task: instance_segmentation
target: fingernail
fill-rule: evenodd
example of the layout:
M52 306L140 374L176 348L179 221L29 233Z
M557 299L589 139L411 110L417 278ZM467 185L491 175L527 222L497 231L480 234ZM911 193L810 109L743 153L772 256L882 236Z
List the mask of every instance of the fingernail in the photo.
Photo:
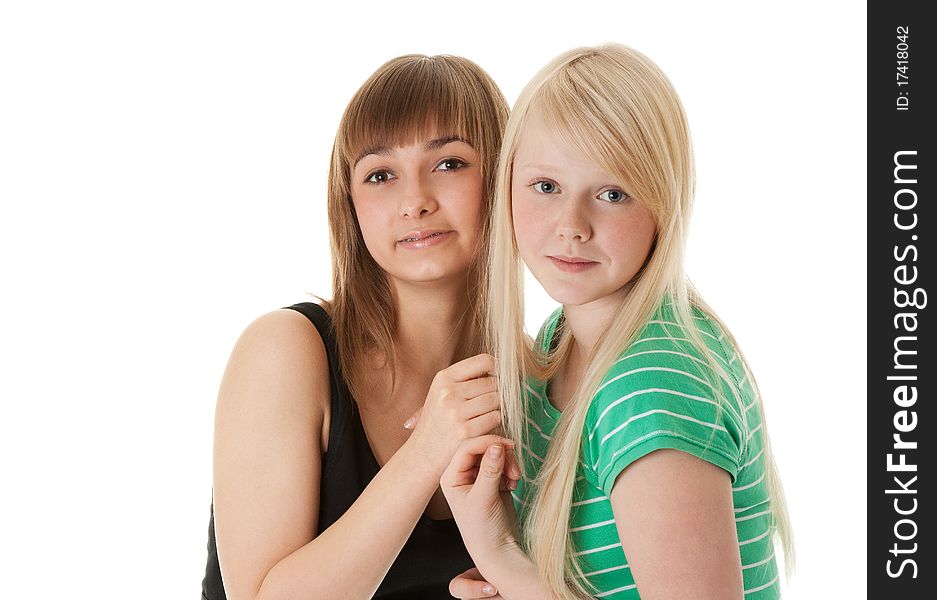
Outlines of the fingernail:
M489 456L496 459L501 457L503 450L503 446L499 445L494 445L489 448Z
M488 595L492 595L495 593L494 588L490 585L486 585L482 587L482 592Z

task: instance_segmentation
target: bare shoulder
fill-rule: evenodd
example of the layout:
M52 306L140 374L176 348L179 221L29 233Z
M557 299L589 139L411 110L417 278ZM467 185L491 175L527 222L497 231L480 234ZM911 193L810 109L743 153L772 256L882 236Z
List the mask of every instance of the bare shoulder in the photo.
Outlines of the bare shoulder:
M237 341L225 372L224 380L237 379L239 383L255 385L285 385L291 387L302 386L328 379L328 361L323 341L315 326L303 315L293 310L279 309L263 315L250 323ZM265 400L275 400L265 396Z
M216 416L216 428L227 418L243 418L256 423L258 419L274 425L300 422L317 426L315 433L319 435L327 424L329 401L329 364L323 341L315 326L303 315L293 310L280 309L262 315L247 326L235 345L225 371L219 392Z
M255 367L272 366L309 366L313 364L322 368L327 373L328 364L323 341L316 327L302 314L296 311L287 309L279 309L262 315L247 326L235 346L232 358L249 360Z
M316 537L322 457L321 446L328 420L329 391L328 360L321 337L305 316L291 310L279 310L263 315L247 326L235 345L220 386L215 419L213 493L216 538L220 565L228 598L251 598L275 564Z

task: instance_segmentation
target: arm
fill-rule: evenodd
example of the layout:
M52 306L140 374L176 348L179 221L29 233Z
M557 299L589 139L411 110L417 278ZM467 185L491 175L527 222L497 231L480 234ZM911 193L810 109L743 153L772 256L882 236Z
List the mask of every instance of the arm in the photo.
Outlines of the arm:
M540 578L535 565L515 543L511 546L503 547L497 555L493 555L492 560L483 560L484 566L480 566L479 570L484 572L486 579L496 585L496 589L505 600L541 600L548 599L553 597L546 586Z
M450 581L449 590L450 595L461 600L472 600L476 599L489 598L493 600L504 600L504 597L499 594L496 588L483 577L477 568L473 567L458 575Z
M389 461L343 517L317 537L322 426L329 395L328 362L320 336L306 317L285 309L265 315L249 326L235 347L222 382L216 413L214 487L216 534L226 593L231 600L294 598L371 598L410 534L437 485L439 474L420 467L424 462L417 448L408 443Z
M231 600L295 598L370 598L375 592L421 516L456 446L466 437L478 436L500 423L495 379L487 375L493 371L493 358L483 354L460 361L436 375L427 397L420 426L380 471L343 516L317 537L322 428L329 399L328 362L322 340L305 317L288 310L267 314L249 327L237 344L222 382L216 417L214 500L216 533L220 561L227 594Z
M467 548L477 567L476 573L471 570L454 578L450 584L450 594L463 598L478 598L491 597L497 593L506 600L543 600L550 597L550 593L540 580L535 566L516 543L516 519L509 490L514 489L521 472L513 460L513 441L494 435L487 435L464 441L439 482L452 510ZM492 585L490 590L484 590L489 581ZM506 479L507 485L502 490L502 484Z
M665 449L653 452L631 464L617 477L610 497L620 539L642 598L650 600L681 600L687 598L726 600L742 598L742 579L729 476L724 470L684 452ZM539 599L550 597L534 565L503 530L479 515L496 513L491 508L497 490L491 479L499 467L497 460L485 455L478 470L477 482L466 487L466 479L475 479L471 471L459 477L458 455L444 477L444 488L465 532L466 542L484 580L469 572L456 577L449 586L454 596L466 598L484 598L492 595L481 591L488 581L505 600Z
M734 517L730 475L725 470L682 451L663 449L652 452L629 465L616 478L610 498L620 539L641 597L648 600L663 600L688 598L722 600L743 598L742 570Z

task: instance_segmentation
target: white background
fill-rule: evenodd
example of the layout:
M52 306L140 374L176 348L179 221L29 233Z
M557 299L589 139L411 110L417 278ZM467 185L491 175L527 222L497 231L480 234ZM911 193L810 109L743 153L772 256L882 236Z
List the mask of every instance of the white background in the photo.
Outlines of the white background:
M527 80L554 55L573 46L617 40L645 52L669 74L686 106L697 152L698 192L687 266L691 278L736 334L759 380L796 534L799 568L786 587L788 598L861 597L865 588L865 30L865 5L853 2L718 3L576 2L337 3L151 2L9 2L0 7L0 451L2 465L0 536L4 597L196 598L204 566L211 479L211 443L215 394L228 354L242 328L263 312L330 292L325 196L329 151L344 105L367 76L388 58L408 52L461 54L487 68L512 103ZM535 327L554 305L529 284L529 327Z

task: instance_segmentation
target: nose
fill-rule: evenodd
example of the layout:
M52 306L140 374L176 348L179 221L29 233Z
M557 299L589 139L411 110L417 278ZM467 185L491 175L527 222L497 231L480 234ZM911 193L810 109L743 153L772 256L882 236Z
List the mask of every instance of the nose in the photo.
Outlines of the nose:
M399 215L404 218L418 218L430 214L436 210L438 206L432 189L418 176L411 176L403 187L399 208Z
M591 228L586 207L580 199L570 199L564 202L557 215L556 226L556 234L560 237L566 240L578 239L579 242L586 242L591 236Z

